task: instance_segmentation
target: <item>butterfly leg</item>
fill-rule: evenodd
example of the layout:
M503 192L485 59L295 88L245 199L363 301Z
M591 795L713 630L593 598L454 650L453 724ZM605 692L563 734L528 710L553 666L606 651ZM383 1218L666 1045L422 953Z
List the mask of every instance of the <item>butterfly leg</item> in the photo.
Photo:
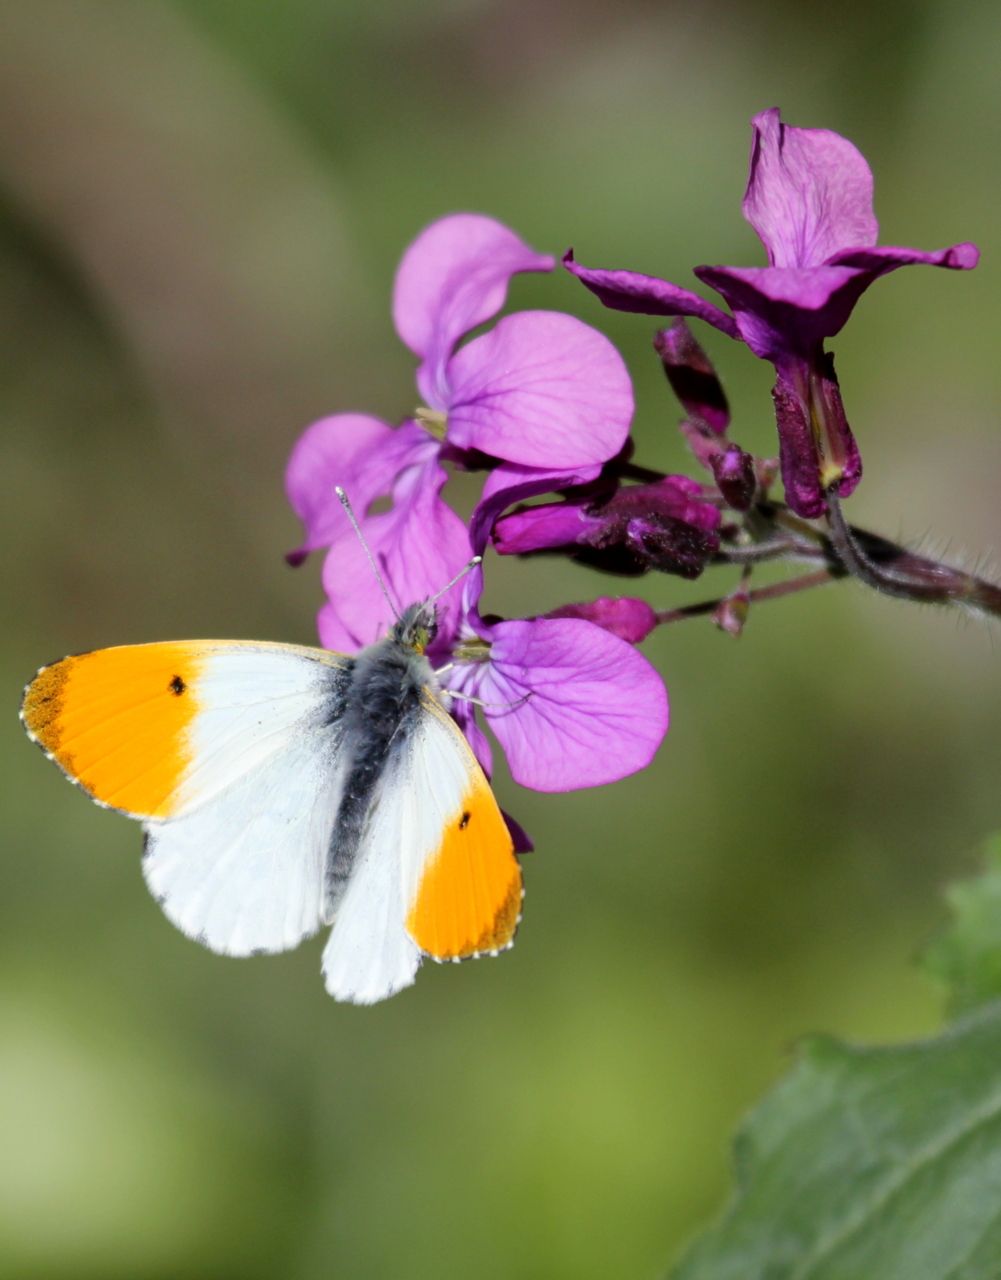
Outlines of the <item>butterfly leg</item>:
M500 703L484 701L474 696L457 691L446 689L442 691L447 697L470 703L483 709L495 711L502 710L512 710L521 706L531 698L531 690L520 698L513 701Z

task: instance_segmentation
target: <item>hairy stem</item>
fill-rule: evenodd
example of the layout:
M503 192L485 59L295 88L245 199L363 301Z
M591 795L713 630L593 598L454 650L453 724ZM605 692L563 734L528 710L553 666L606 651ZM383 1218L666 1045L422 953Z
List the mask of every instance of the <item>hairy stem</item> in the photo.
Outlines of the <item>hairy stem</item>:
M749 604L775 599L794 594L829 583L845 575L843 570L834 571L823 569L802 576L748 591L747 598ZM726 597L720 597L671 610L658 611L656 615L658 625L665 625L714 612L725 601Z
M877 591L896 597L921 602L957 605L995 616L1001 616L1001 587L950 565L914 554L881 537L853 527L846 522L838 496L830 491L827 496L829 534L831 546L846 571Z

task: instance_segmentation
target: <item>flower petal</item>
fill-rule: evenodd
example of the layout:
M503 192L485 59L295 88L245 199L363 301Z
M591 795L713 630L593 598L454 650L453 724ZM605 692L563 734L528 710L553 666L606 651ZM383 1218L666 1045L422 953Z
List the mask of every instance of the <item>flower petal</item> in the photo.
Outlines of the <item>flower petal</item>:
M980 253L978 247L971 242L962 242L938 251L924 251L903 247L878 246L866 249L845 250L835 255L830 265L858 268L870 273L873 278L905 265L929 265L955 270L967 270L975 268L979 261Z
M953 270L971 269L977 265L980 251L968 241L941 250L929 252L899 247L878 247L841 252L831 264L812 268L697 266L694 274L722 294L734 313L740 334L757 356L773 360L787 353L806 355L822 341L839 333L860 297L875 280L905 265L931 265Z
M463 732L484 772L488 778L493 775L493 754L489 740L477 720L475 705L457 697L452 703L451 714Z
M757 356L773 361L787 354L807 355L825 339L838 333L849 317L856 302L875 276L853 268L837 266L798 269L777 267L743 268L720 266L695 267L695 275L722 294L734 312L739 334Z
M305 525L305 537L300 550L289 554L299 559L311 550L331 544L349 526L335 491L335 485L343 488L361 519L375 498L390 491L397 473L435 445L414 423L396 429L369 415L347 413L322 418L306 429L294 447L287 466L285 481L288 500Z
M488 506L496 514L516 502L545 493L588 484L597 479L602 469L599 463L585 464L575 467L537 468L517 465L512 463L502 463L487 475L477 512ZM478 525L474 516L474 528Z
M446 479L445 471L434 460L409 467L400 477L393 491L393 509L365 520L364 531L377 564L398 607L433 596L465 565L470 555L468 532L463 522L439 496ZM323 567L323 583L332 609L325 617L324 643L349 643L350 649L370 644L385 634L395 620L359 541L350 527L332 546ZM439 600L439 642L445 646L455 629L460 603L461 587L458 583Z
M631 271L619 270L588 269L577 264L571 248L563 258L563 265L595 294L604 305L616 310L658 316L693 316L707 322L731 337L737 336L736 326L732 317L713 304L694 293L663 280Z
M537 253L501 223L483 215L462 212L441 218L424 229L405 251L394 282L393 319L399 336L431 372L431 387L421 387L424 393L437 400L433 390L451 351L462 336L497 313L504 304L510 277L518 272L550 272L555 265L553 257Z
M480 501L473 513L470 523L470 539L473 555L483 556L498 516L514 503L554 490L590 482L600 474L600 464L567 470L528 468L503 463L487 476ZM479 565L467 574L462 593L462 615L477 633L483 625L478 612L478 605L483 587L483 572Z
M521 508L501 517L495 524L493 538L495 548L501 555L518 555L546 549L564 548L586 543L590 534L602 527L602 517L594 515L579 502L564 501Z
M491 330L462 347L449 362L448 440L459 448L473 448L514 463L537 468L568 467L605 461L620 450L628 434L633 412L632 387L626 367L614 346L604 336L572 316L539 310L505 317Z
M317 614L317 630L322 647L337 653L352 653L360 647L360 642L344 625L337 611L328 600L322 605Z
M485 719L504 748L514 779L523 785L542 791L562 791L612 782L649 765L668 727L668 702L663 682L650 663L627 642L588 621L573 618L499 622L490 628L492 642L490 664L481 664L480 695L488 705Z
M873 181L869 166L855 146L837 133L824 129L801 128L782 124L777 107L754 117L749 179L743 202L743 214L762 240L772 266L810 268L824 264L843 250L875 245L879 228L873 210Z

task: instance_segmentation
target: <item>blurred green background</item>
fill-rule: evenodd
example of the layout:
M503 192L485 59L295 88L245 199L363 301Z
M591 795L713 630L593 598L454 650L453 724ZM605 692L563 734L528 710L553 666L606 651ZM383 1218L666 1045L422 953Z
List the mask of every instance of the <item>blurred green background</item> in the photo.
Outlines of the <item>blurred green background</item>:
M672 730L653 768L610 789L562 796L532 796L499 776L500 799L533 832L525 922L513 953L496 962L426 970L414 988L374 1010L335 1006L318 977L319 939L286 956L234 962L202 951L171 928L143 888L138 827L88 804L22 737L14 715L22 684L42 661L105 644L206 634L312 641L319 560L294 573L281 560L299 533L282 495L282 464L301 427L326 412L362 408L396 420L413 407L412 361L389 324L388 295L399 252L425 222L453 208L490 211L539 248L688 281L694 262L759 263L762 251L739 215L752 113L778 103L791 123L829 126L853 138L874 166L884 242L932 248L970 237L985 253L971 276L914 269L877 283L835 345L845 400L868 466L852 518L971 563L998 546L1001 452L998 342L1001 46L993 3L802 4L405 0L8 0L0 6L0 244L3 406L3 887L0 910L0 1273L20 1277L416 1277L654 1277L719 1204L729 1182L728 1137L742 1112L781 1070L798 1035L822 1027L853 1038L909 1037L937 1024L939 1000L910 962L942 918L941 885L972 867L976 843L1001 821L996 752L1001 704L996 631L952 616L878 599L848 584L760 608L739 644L699 620L666 630L647 644L672 693ZM645 318L613 315L564 275L515 281L512 304L569 309L618 341L637 381L639 457L657 467L687 466ZM538 563L490 565L489 605L514 616L616 588L578 568ZM725 378L742 444L773 450L768 371L737 345L703 332ZM665 578L639 588L663 607L727 589L720 574L688 588Z

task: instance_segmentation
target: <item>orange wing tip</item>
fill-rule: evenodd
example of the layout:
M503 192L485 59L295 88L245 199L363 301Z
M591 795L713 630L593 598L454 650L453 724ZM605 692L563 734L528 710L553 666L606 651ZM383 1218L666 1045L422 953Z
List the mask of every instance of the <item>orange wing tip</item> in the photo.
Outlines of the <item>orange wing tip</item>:
M198 709L189 688L201 668L200 656L194 645L173 643L125 646L71 656L41 668L24 692L20 716L29 737L99 806L146 818L169 817L173 796L189 762L188 731Z
M521 871L514 854L510 833L485 778L478 771L459 806L443 827L439 847L428 860L406 923L407 931L423 952L440 961L459 960L498 952L511 944L520 918L523 893Z
M515 940L513 936L511 939L497 947L487 950L478 950L463 954L458 954L450 956L438 956L427 953L429 958L437 964L461 964L469 960L474 960L484 958L496 958L502 954L513 949Z
M421 948L437 963L460 963L466 960L494 957L513 948L517 930L522 920L522 907L524 892L519 869L517 874L512 880L507 893L491 924L483 930L474 943L464 942L432 950Z

